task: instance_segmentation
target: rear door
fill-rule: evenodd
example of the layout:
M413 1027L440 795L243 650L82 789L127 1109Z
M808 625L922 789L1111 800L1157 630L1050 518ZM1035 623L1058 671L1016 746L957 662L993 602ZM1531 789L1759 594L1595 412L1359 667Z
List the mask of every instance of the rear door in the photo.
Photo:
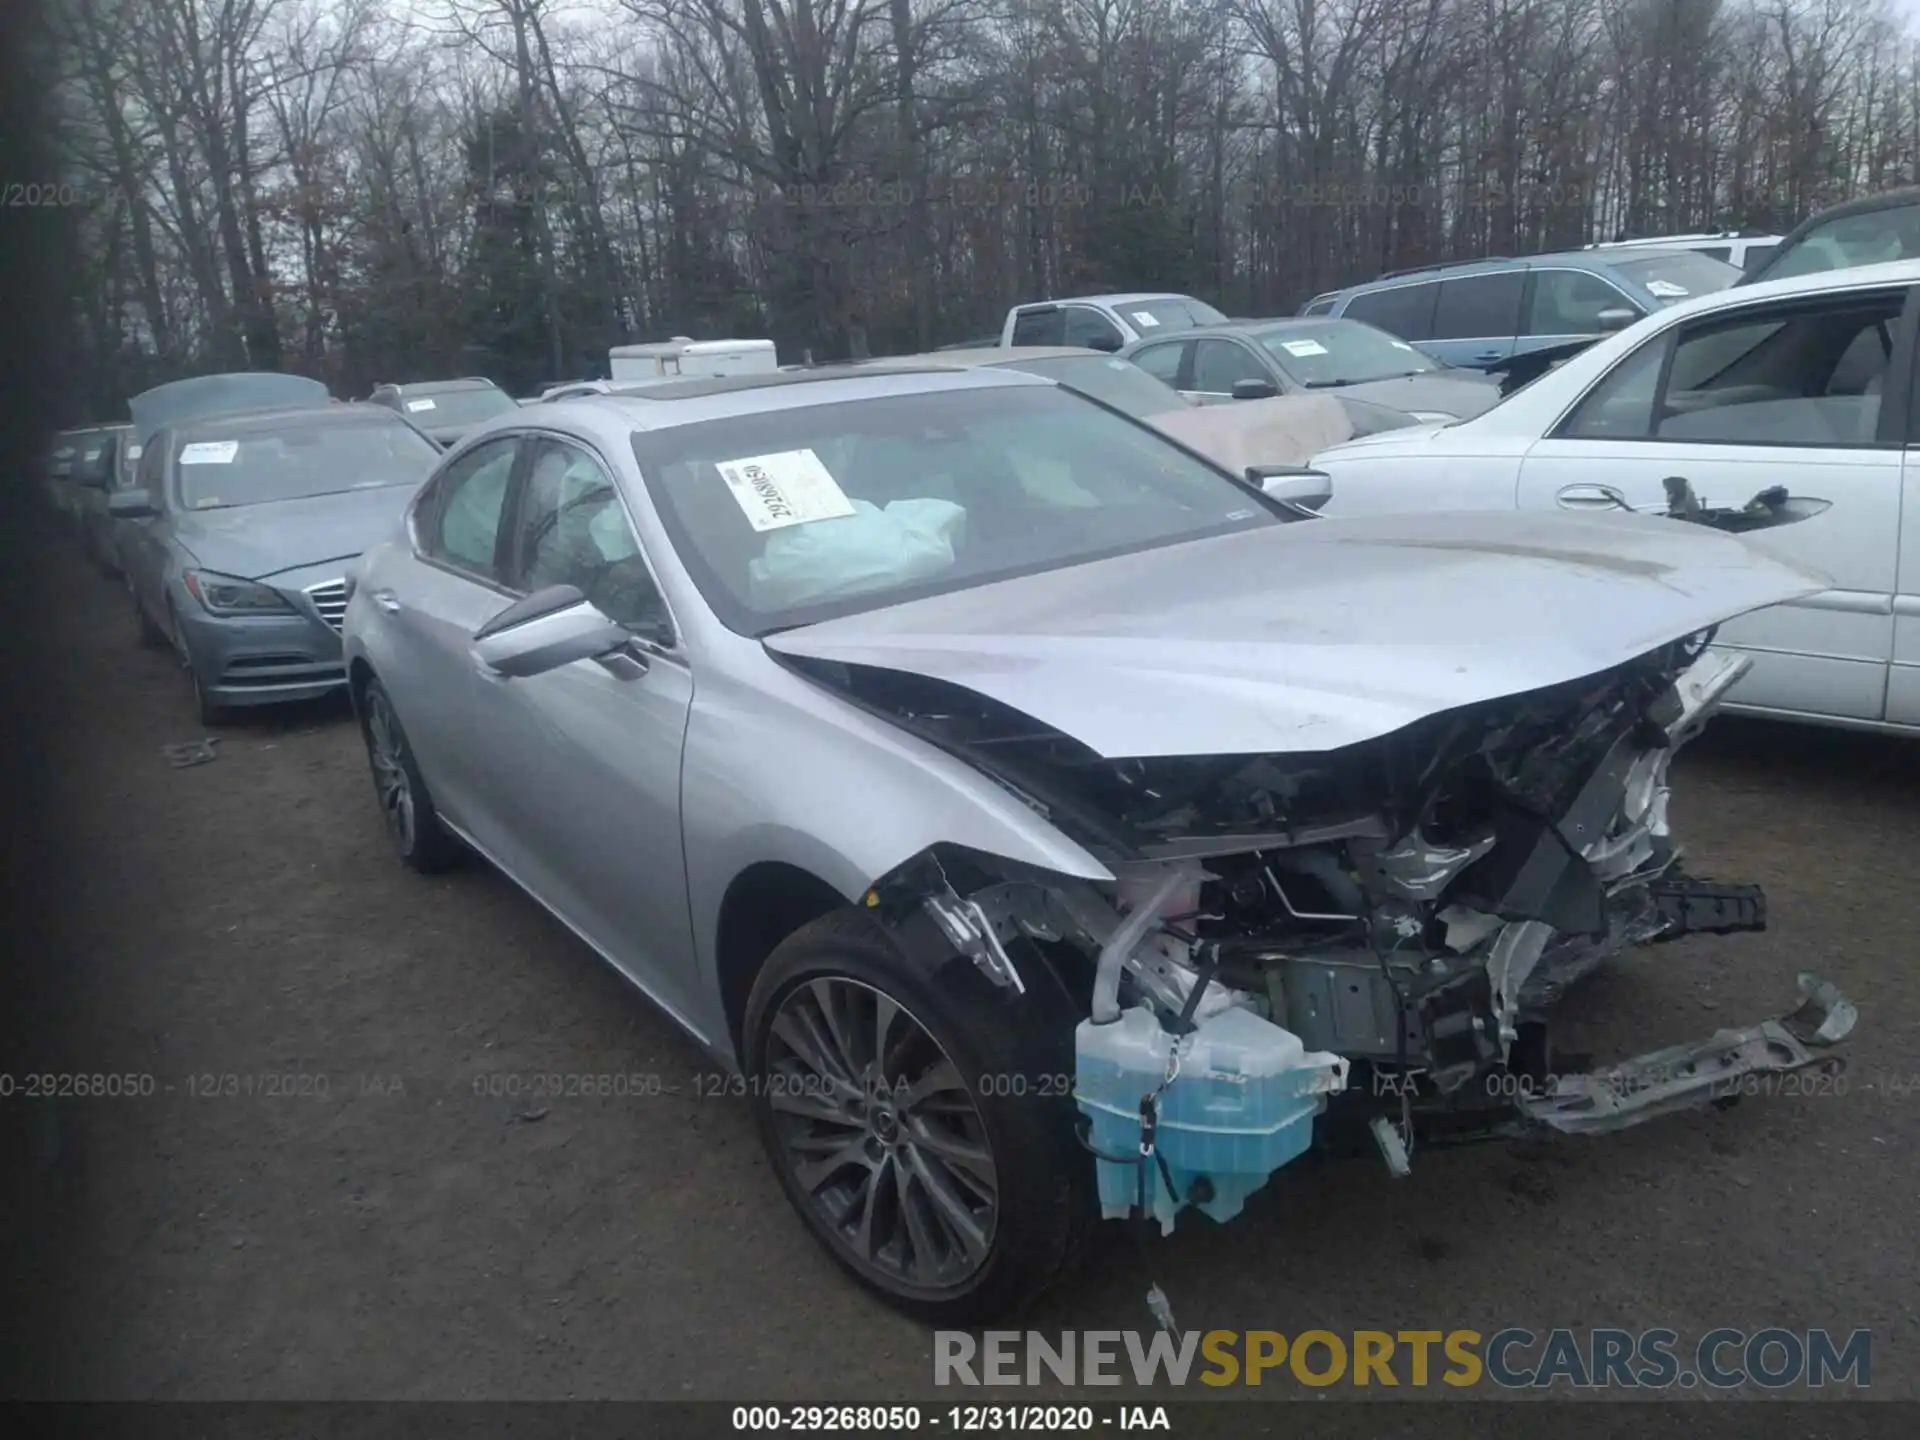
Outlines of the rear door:
M1914 486L1908 459L1916 311L1912 288L1894 286L1754 305L1664 329L1631 352L1573 408L1554 433L1531 447L1522 465L1518 495L1521 508L1610 509L1603 487L1615 488L1638 509L1664 508L1666 477L1685 477L1703 503L1737 506L1774 484L1801 496L1833 502L1826 513L1760 534L1755 542L1827 573L1833 588L1723 625L1719 642L1754 654L1757 664L1732 697L1737 704L1792 714L1875 721L1884 717L1895 635L1896 573L1901 557L1902 489Z
M439 470L420 496L413 513L413 549L386 560L362 579L366 602L382 612L380 674L439 809L492 855L503 842L491 798L495 781L478 749L470 711L474 663L470 653L472 633L516 598L504 581L508 537L505 520L511 481L524 461L524 437L512 433L478 445Z
M1173 339L1141 346L1127 358L1173 389L1185 391L1191 388L1190 355L1193 343L1192 339Z
M1437 283L1429 280L1397 283L1359 292L1351 296L1340 313L1345 317L1366 322L1416 346L1425 352L1444 359L1431 343L1433 316L1439 288Z
M1485 369L1508 359L1514 350L1526 284L1526 271L1516 268L1446 279L1439 282L1429 341L1420 348L1449 364L1467 368Z

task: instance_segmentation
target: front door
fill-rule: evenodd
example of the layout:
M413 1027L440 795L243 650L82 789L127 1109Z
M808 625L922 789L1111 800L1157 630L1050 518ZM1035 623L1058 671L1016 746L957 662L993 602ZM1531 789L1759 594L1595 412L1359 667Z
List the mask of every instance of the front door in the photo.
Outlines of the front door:
M1738 505L1772 485L1832 504L1825 513L1757 535L1754 542L1831 576L1830 590L1740 618L1720 628L1719 643L1751 653L1758 662L1730 699L1738 705L1780 712L1874 721L1884 717L1895 630L1894 597L1900 540L1915 319L1912 290L1884 287L1752 306L1662 331L1623 359L1523 461L1518 489L1521 508L1612 509L1606 490L1619 491L1637 510L1664 508L1667 477L1684 477L1705 504Z
M489 786L489 829L497 857L519 880L664 1007L685 1021L700 1012L681 833L680 772L694 679L608 466L571 441L539 436L513 511L507 584L520 595L562 583L572 585L635 636L630 649L602 660L583 660L531 677L504 678L475 666L471 672L472 712Z

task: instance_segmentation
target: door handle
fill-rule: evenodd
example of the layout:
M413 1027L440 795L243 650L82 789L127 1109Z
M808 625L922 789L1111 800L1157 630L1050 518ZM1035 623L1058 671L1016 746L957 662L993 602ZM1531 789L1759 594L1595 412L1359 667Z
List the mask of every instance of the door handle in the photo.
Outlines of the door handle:
M1475 360L1482 363L1493 363L1505 357L1502 352L1494 350L1481 352L1475 355Z
M383 611L390 614L399 613L402 607L394 590L383 588L369 592L370 599Z
M1623 493L1613 487L1597 484L1571 484L1561 488L1557 493L1557 504L1564 509L1632 509Z

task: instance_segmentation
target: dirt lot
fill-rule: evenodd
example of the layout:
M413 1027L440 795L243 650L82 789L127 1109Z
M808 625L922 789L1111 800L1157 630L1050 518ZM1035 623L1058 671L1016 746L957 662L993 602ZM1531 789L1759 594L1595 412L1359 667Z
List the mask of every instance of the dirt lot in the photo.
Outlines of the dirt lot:
M136 647L128 600L58 544L35 586L36 620L57 659L39 692L51 723L27 759L45 786L32 843L85 887L49 887L18 932L44 964L16 974L30 1032L6 1068L154 1076L153 1094L0 1108L34 1148L9 1233L18 1243L0 1342L20 1367L15 1393L93 1398L899 1398L930 1390L930 1337L845 1284L784 1208L739 1101L700 1094L706 1059L531 901L485 868L427 882L402 871L385 850L357 736L340 706L309 709L222 730L217 763L175 770L160 746L198 736L185 683L169 656ZM1875 1393L1920 1398L1912 1341L1920 1261L1913 1239L1920 1018L1911 939L1920 929L1920 768L1911 745L1723 720L1684 762L1677 819L1701 873L1768 885L1775 927L1765 935L1690 942L1639 956L1575 993L1579 1047L1613 1055L1785 1009L1803 966L1837 979L1863 1011L1845 1096L1779 1099L1523 1155L1502 1146L1424 1153L1399 1184L1373 1159L1302 1165L1268 1187L1234 1226L1186 1218L1156 1262L1182 1325L1195 1328L1668 1326L1690 1336L1719 1325L1872 1328ZM1144 1277L1116 1242L1033 1324L1040 1329L1144 1327ZM476 1080L544 1072L658 1077L657 1095L523 1102L476 1093ZM208 1078L290 1075L325 1093L205 1095Z

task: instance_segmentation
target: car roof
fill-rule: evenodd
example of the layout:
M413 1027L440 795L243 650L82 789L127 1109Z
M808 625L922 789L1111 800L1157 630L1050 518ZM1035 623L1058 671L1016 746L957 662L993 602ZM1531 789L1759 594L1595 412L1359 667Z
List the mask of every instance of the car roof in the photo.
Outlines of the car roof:
M984 346L969 349L933 352L929 354L897 357L877 357L863 364L889 367L928 368L948 365L965 367L982 366L1013 366L1022 361L1085 358L1113 358L1109 353L1086 347L1060 346L1016 346L1012 347Z
M596 394L553 402L537 422L513 412L496 418L471 433L476 437L525 425L571 420L611 441L624 437L618 432L649 431L812 406L910 395L1026 386L1056 388L1053 381L1021 370L984 366L862 366L855 364L804 371L687 379L628 394Z
M1087 303L1114 306L1164 300L1186 300L1198 298L1179 292L1123 292L1117 293L1063 296L1040 301L1024 302L1015 308L1026 309L1044 305L1058 305L1072 303Z
M463 377L463 378L401 383L389 383L375 388L390 388L402 394L435 394L480 389L500 389L494 382L484 377Z
M412 430L405 420L386 407L363 404L347 404L330 407L284 407L268 410L225 412L189 418L166 428L176 434L233 437L272 432L292 428L326 427L334 429L400 425Z

